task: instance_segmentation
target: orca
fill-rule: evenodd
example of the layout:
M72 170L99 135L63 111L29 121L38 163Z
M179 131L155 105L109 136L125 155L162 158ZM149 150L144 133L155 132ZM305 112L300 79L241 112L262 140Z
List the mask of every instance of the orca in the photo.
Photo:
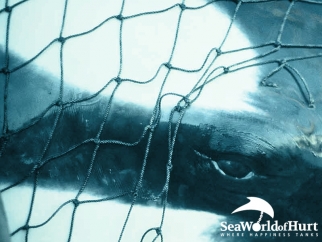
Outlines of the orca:
M2 226L4 237L11 233L11 241L253 241L270 241L272 237L250 237L245 233L243 237L221 237L220 222L258 221L258 211L243 211L232 215L233 210L248 202L247 197L257 197L268 202L274 210L274 219L281 224L288 221L317 224L320 231L322 208L319 195L322 187L322 130L321 87L320 82L322 46L318 37L322 29L321 4L304 1L212 1L191 0L180 2L172 0L162 1L74 1L56 0L46 1L34 0L3 3L0 7L0 25L2 37L0 44L1 82L0 123L2 128L0 148L0 187L8 229ZM281 241L302 241L308 238L298 237L292 232L291 238L272 238ZM316 230L308 241L319 240ZM265 213L261 221L272 220Z

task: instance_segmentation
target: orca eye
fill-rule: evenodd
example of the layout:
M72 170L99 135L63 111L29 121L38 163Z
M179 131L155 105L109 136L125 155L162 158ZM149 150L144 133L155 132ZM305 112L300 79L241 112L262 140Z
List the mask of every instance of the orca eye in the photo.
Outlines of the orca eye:
M195 150L194 150L197 155L205 159L210 160L216 170L220 172L223 175L231 177L235 179L249 179L253 177L254 173L248 166L238 162L227 159L221 159L215 160Z
M214 165L216 169L220 169L221 173L223 172L224 174L232 177L238 179L249 179L254 176L254 174L250 168L239 162L237 162L229 160L220 160L216 161L212 160L212 162Z

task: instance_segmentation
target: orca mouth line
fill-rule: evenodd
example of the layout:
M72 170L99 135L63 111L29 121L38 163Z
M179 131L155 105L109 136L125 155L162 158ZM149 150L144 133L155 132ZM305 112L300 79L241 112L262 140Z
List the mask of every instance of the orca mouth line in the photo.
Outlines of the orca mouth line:
M246 180L254 178L256 175L250 167L237 161L230 159L219 159L215 160L208 156L194 149L195 154L196 154L203 159L204 159L211 162L213 166L218 172L226 177L228 177L237 180Z

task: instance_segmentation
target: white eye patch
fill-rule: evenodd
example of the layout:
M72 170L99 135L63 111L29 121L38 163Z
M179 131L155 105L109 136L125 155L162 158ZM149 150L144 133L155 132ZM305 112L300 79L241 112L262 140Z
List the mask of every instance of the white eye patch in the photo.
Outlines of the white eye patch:
M228 112L260 112L249 104L249 94L257 91L258 81L258 68L248 68L233 72L240 67L239 63L257 56L255 50L238 51L227 54L218 55L216 48L223 52L251 46L251 43L235 20L230 27L235 6L232 2L230 11L221 9L214 3L206 5L204 1L185 1L186 8L181 14L181 8L176 1L160 1L156 2L140 1L135 4L125 5L121 13L121 2L97 1L68 1L62 36L66 38L63 49L62 66L65 85L71 85L76 92L97 92L109 81L118 76L123 79L130 79L139 83L123 82L116 94L116 100L136 104L149 108L154 106L162 86L162 94L175 93L175 95L167 95L162 101L163 112L167 113L184 96L206 83L200 95L198 89L189 96L192 100L198 95L193 107L211 110L224 110ZM21 5L12 14L9 37L10 41L9 50L26 60L31 59L47 46L46 50L33 61L41 70L56 77L58 86L61 77L60 52L60 44L58 40L48 46L51 42L59 37L63 19L64 1L45 1L35 0ZM116 83L112 83L104 93L109 96ZM140 13L153 11L158 13L136 16ZM5 29L5 21L1 21L1 28ZM117 17L120 13L122 17L122 23ZM198 10L188 9L201 6ZM228 74L222 74L230 68ZM166 62L171 69L169 73ZM23 22L19 16L24 16ZM199 70L194 72L184 71Z

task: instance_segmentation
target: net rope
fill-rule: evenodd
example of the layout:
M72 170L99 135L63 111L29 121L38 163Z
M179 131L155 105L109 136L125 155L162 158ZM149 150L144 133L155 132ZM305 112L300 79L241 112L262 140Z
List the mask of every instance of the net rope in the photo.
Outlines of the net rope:
M204 61L198 69L187 69L171 64L175 55L180 31L182 16L188 11L197 11L209 5L219 1L213 0L198 6L190 7L183 1L161 10L139 13L127 16L123 13L127 1L123 0L118 15L109 16L102 22L87 31L67 36L63 34L70 1L66 0L61 21L60 34L32 58L17 66L10 65L10 43L11 15L28 0L21 1L12 5L6 0L5 7L0 10L0 15L5 15L7 21L5 37L6 41L4 50L5 56L0 72L5 78L3 112L3 127L1 141L0 158L6 151L6 146L12 137L22 132L26 132L42 120L50 111L55 110L55 115L49 135L40 155L34 163L32 169L22 177L1 190L3 194L14 187L19 186L28 179L33 178L33 190L26 222L11 232L11 236L15 236L18 232L25 231L25 242L29 241L29 231L44 226L68 204L73 204L74 208L71 217L68 242L72 239L75 216L79 207L87 203L100 203L126 196L131 197L131 202L119 236L118 241L121 241L128 224L133 208L137 203L138 197L153 201L161 199L163 211L160 220L159 226L149 228L142 236L141 242L148 233L155 232L154 242L159 238L163 242L162 228L166 217L167 201L171 176L171 171L173 167L173 153L177 138L178 131L185 113L193 104L207 85L222 76L248 68L272 64L277 64L277 67L270 71L262 80L260 84L264 88L276 88L278 84L269 80L283 69L292 75L294 82L301 82L302 92L308 108L314 108L314 96L310 90L310 86L306 78L292 63L296 61L304 61L310 59L322 57L322 44L296 44L283 42L283 36L288 20L292 14L293 7L298 4L313 4L321 7L322 2L310 0L294 1L284 1L289 3L287 10L284 14L277 34L272 41L232 50L224 50L224 45L235 22L241 8L246 7L251 4L259 4L273 1L267 0L249 0L235 1L236 6L231 18L230 24L220 45L210 49ZM65 90L64 67L64 48L66 43L73 39L90 34L113 20L119 20L119 67L117 76L108 81L100 90L86 97L78 98L67 101L63 100ZM127 22L142 16L165 13L174 9L179 9L175 32L172 47L167 60L160 64L156 72L150 80L138 80L122 77L123 63L123 55L127 55L123 50L123 27ZM38 115L17 129L10 129L10 121L8 117L8 108L9 86L12 74L29 65L55 43L60 43L60 78L59 93L55 101L51 103ZM87 173L75 197L61 204L53 214L40 224L30 224L38 189L39 185L39 175L45 165L58 159L88 144L93 144L95 148L88 163ZM101 138L103 130L107 125L115 95L124 82L130 82L141 85L153 82L165 67L167 71L157 97L149 123L145 126L141 135L135 142ZM92 174L92 170L95 165L98 150L103 149L102 145L116 145L128 147L133 147L145 142L145 152L139 176L132 189L124 191L95 200L79 200L80 196L84 191ZM70 147L58 154L49 154L49 149L52 144L59 123L68 108L94 99L113 83L117 83L106 103L104 115L96 135ZM175 96L180 97L180 101L172 108L168 122L168 159L165 164L166 174L161 191L146 197L142 191L142 185L149 160L149 154L152 141L155 135L155 131L160 121L162 110L161 105L163 99L168 96ZM163 93L163 89L171 72L199 73L203 71L201 78L197 80L190 92L185 95L174 93ZM226 66L216 66L216 60L221 56L252 49L254 50L269 49L252 58ZM273 54L288 48L301 49L313 49L317 52L309 55L289 56L282 58L275 58Z

